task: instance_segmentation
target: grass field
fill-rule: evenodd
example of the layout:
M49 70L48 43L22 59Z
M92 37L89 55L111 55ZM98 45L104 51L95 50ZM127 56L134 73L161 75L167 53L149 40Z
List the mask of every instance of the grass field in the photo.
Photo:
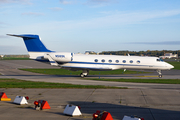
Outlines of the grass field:
M31 69L27 68L29 69L19 69L22 70L32 72L44 74L53 75L81 75L79 74L83 71L79 70L81 71L72 71L64 69ZM121 70L106 71L89 71L89 75L111 75L126 74L134 74L143 73L141 72L135 71L131 71L127 70L125 73L124 71L120 69Z
M103 79L93 78L91 79L87 79L90 80L103 81L107 81L122 82L127 82L142 83L154 83L169 84L180 84L180 79Z
M167 62L174 66L174 69L179 70L180 70L180 62Z
M127 89L127 87L113 87L109 86L95 85L77 85L62 83L58 83L42 82L35 82L22 80L14 79L7 79L1 78L0 81L0 88L72 88L85 89L83 88L90 89Z
M28 58L20 58L8 57L3 57L5 58L1 58L0 60L31 60Z

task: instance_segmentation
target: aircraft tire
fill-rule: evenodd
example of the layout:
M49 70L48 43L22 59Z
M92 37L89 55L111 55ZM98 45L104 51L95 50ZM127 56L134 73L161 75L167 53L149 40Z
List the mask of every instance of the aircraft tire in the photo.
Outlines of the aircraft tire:
M82 72L80 75L81 78L84 78L85 76Z
M162 75L159 75L159 78L162 78Z

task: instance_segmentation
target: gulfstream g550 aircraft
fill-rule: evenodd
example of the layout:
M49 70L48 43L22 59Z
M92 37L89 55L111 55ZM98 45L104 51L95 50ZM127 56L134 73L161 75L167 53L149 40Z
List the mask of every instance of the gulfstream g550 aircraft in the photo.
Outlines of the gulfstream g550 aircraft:
M33 35L29 34L19 35L7 34L7 35L24 38L23 39L26 46L31 59L32 59L43 62L50 62L50 64L56 66L75 71L80 70L84 71L80 74L81 77L85 77L89 74L89 70L108 70L125 69L123 70L130 69L144 69L157 70L159 77L162 77L161 70L169 70L175 67L163 61L157 57L152 57L134 56L130 56L110 55L94 55L76 54L68 52L58 52L52 51L46 48L39 38L39 36L37 35Z

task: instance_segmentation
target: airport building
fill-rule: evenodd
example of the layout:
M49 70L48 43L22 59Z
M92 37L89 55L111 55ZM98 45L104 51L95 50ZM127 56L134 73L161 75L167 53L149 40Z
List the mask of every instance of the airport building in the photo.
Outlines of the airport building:
M85 54L98 54L96 52L92 51L85 51Z
M164 56L159 56L159 58L165 59L169 58L167 59L174 58L178 58L178 54L166 53L165 52Z

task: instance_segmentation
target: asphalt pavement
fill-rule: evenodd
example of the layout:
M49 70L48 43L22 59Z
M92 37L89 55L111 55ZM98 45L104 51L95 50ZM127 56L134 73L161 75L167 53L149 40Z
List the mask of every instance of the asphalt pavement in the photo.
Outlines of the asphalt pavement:
M180 120L180 85L176 84L157 84L137 83L115 82L96 81L90 80L86 80L82 79L78 76L66 75L60 75L56 76L52 75L46 75L34 73L18 70L18 68L56 68L49 65L30 60L0 60L0 78L14 78L26 80L37 81L51 82L60 83L66 83L88 85L103 85L124 87L128 87L130 89L39 89L7 88L0 88L0 92L5 92L8 97L12 99L12 101L4 102L6 101L0 101L0 118L4 120L14 119L15 120L24 119L28 120L32 119L37 120L42 119L47 120L51 119L74 120L92 120L92 114L96 112L96 110L106 111L110 112L114 120L121 120L124 115L136 115L142 117L146 120ZM131 78L140 79L144 78L153 79L157 79L157 73L154 72L150 74L126 75L89 76L89 77L114 78ZM69 116L63 114L64 108L68 104L79 105L81 108L82 116L77 117L73 117ZM51 106L51 110L35 111L33 102L37 100L44 100L48 101L49 105ZM29 96L28 105L17 105L12 103L17 95L24 96ZM172 70L163 72L163 77L166 79L170 78L175 79L180 78L179 71L177 70Z

